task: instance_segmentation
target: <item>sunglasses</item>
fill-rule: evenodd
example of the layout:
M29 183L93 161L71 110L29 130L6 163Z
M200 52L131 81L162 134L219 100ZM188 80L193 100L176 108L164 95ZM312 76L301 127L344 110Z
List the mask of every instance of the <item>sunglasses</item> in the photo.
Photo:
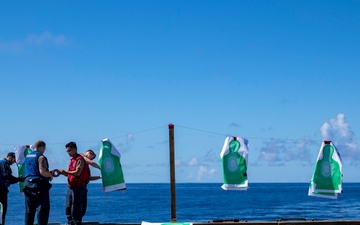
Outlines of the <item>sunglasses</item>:
M68 153L74 150L76 148L70 148L65 151L68 152Z

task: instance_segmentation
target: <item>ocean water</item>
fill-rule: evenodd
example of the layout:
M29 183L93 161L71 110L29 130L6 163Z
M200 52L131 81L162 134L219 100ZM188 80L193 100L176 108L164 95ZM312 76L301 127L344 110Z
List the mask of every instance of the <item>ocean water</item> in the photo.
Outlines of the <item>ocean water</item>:
M208 222L213 220L232 219L237 219L241 221L274 221L283 218L304 218L308 220L360 220L360 183L343 183L344 192L337 200L312 197L307 196L309 183L250 183L248 191L222 191L220 183L178 183L176 187L176 217L178 222ZM83 221L107 223L141 223L141 221L154 222L171 222L171 215L170 184L151 184L147 183L137 184L127 184L127 190L107 193L102 192L101 184L91 182L88 186L88 209ZM49 222L55 222L66 223L65 210L65 199L67 188L67 184L53 184L50 194L51 202L50 218ZM7 225L16 225L24 223L24 196L19 193L18 184L10 186L8 213L6 221Z

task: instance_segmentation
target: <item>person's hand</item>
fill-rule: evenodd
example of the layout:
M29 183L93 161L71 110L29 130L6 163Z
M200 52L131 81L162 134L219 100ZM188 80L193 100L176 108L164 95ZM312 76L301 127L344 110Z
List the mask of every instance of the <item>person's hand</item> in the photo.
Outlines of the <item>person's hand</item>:
M50 171L53 177L57 177L61 174L59 170L57 169L52 170Z
M66 171L61 169L60 168L59 173L65 176L67 175Z

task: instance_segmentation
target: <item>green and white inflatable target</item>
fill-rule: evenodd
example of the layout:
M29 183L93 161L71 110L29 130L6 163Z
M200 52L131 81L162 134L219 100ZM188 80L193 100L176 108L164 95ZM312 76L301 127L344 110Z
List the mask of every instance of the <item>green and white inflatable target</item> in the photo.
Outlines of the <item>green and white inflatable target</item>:
M221 186L225 190L247 190L248 186L247 171L248 147L248 142L246 139L237 137L227 137L220 155L222 161L223 175L223 180L224 184Z

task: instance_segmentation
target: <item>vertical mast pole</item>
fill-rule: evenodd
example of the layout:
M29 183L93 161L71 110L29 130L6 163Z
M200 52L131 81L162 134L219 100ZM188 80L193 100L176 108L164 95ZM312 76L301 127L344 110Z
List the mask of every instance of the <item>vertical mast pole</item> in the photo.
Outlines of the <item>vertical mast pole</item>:
M175 180L175 170L174 143L174 126L173 124L169 124L168 126L169 130L169 147L170 155L170 180L171 200L171 220L172 222L176 222L176 199Z

